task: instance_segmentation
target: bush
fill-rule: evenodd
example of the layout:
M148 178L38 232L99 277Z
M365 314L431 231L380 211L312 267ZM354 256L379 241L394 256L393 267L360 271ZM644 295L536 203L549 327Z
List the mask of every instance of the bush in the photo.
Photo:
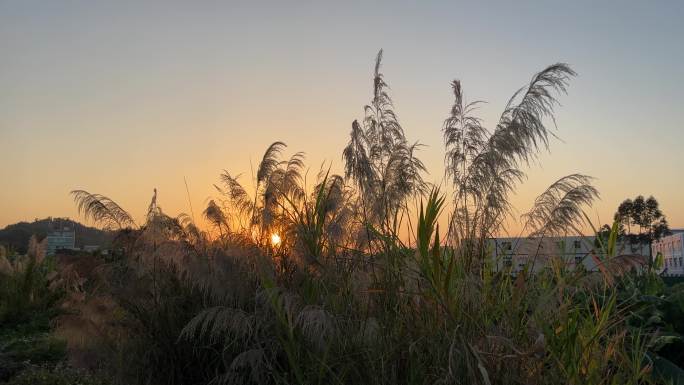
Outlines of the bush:
M28 256L20 258L0 255L0 265L4 268L0 270L0 380L7 380L30 365L54 365L66 359L66 342L51 335L51 321L60 311L57 306L63 295L63 290L52 290L49 277L54 271L54 261L48 258L41 258L33 253Z
M190 216L171 217L161 212L155 189L144 225L138 226L131 215L109 198L78 189L72 193L80 211L104 226L122 228L117 247L121 258L111 259L112 273L102 286L124 311L123 334L128 338L117 350L117 378L125 384L407 384L646 384L655 383L646 353L654 332L628 328L629 318L637 304L633 296L619 296L620 284L639 259L614 254L615 233L609 237L604 252L590 251L600 270L573 269L560 255L543 255L543 266L536 265L538 249L523 270L499 269L491 256L491 236L500 233L513 211L509 198L525 175L521 167L534 159L553 134L543 122L553 117L556 93L563 93L574 72L565 64L552 65L534 76L529 85L515 93L495 127L489 130L472 114L478 102L465 104L459 81L452 83L455 101L443 128L447 150L447 172L454 195L446 197L423 181L424 166L416 156L419 144L411 145L400 126L381 69L382 50L376 60L373 98L362 122L353 121L349 145L344 149L345 176L321 172L309 192L302 152L282 159L285 143L273 142L256 168L253 197L227 170L221 176L220 199L210 201L203 214L217 234L201 231ZM563 235L586 224L584 210L599 195L588 176L574 173L558 180L536 199L523 227L538 240ZM439 217L449 200L453 205L447 230L440 233Z
M120 308L121 315L117 326L123 328L124 334L102 337L105 342L97 346L97 341L89 341L96 354L102 356L104 372L119 379L124 384L140 383L145 384L201 384L209 381L222 359L215 348L197 348L195 341L179 340L179 336L183 328L191 318L209 304L213 303L201 286L181 274L172 266L159 262L154 270L143 267L135 269L123 261L123 265L119 265L112 273L116 275L117 279L107 279L109 292ZM114 347L109 351L102 350L102 346Z
M32 366L10 380L7 384L10 385L107 385L108 382L81 371L64 366L49 367L41 366Z
M56 363L62 360L66 357L66 342L56 338L46 332L37 334L25 335L15 333L11 334L4 334L0 339L2 342L0 349L0 353L5 359L9 359L18 362L27 362L35 364L52 363Z
M0 323L4 328L23 327L27 323L34 325L39 324L44 327L45 322L55 316L58 311L56 306L59 300L63 298L63 291L50 289L50 281L48 277L54 270L54 261L49 258L39 260L33 256L20 258L11 263L5 256L0 256L5 261L5 265L9 266L8 271L0 271Z

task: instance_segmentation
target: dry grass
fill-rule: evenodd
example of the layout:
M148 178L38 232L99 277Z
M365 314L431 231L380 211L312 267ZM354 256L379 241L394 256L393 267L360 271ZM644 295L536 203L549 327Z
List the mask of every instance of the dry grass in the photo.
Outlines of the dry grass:
M399 122L380 69L381 51L375 67L372 99L361 122L354 120L349 144L344 150L345 177L321 170L311 192L305 187L303 153L284 158L285 143L275 142L266 151L257 168L254 191L247 191L229 171L223 171L217 193L203 213L218 235L214 237L200 230L188 215L167 216L158 205L156 189L144 225L135 226L127 213L107 197L78 190L73 196L85 216L121 229L120 252L108 262L63 261L62 273L72 289L69 305L77 314L62 318L57 332L69 339L74 362L93 367L88 358L96 357L120 383L399 384L628 384L644 384L652 381L650 363L643 358L651 334L626 329L632 302L617 298L619 282L633 272L613 268L619 259L603 259L601 273L571 270L555 257L535 272L496 271L487 240L510 214L509 198L524 175L523 167L547 146L552 133L546 126L557 103L554 94L563 93L574 72L565 64L552 65L534 76L530 83L514 94L495 127L489 131L473 113L477 104L466 104L460 82L453 82L455 103L444 125L447 167L454 193L444 196L423 181L425 170L417 155L418 144L409 143ZM572 231L584 221L583 209L598 195L587 176L576 174L561 179L539 197L527 217L530 229L541 238ZM436 223L448 206L449 228L440 230ZM408 207L411 200L421 201L417 219L411 217ZM406 244L398 235L403 227L412 233ZM277 246L268 242L274 232L283 238ZM124 344L111 342L124 336Z

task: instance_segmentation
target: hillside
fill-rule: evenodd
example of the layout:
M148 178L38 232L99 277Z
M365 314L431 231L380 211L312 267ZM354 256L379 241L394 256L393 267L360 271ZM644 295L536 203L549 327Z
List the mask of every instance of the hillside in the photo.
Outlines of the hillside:
M34 234L41 238L45 237L49 229L53 226L61 224L74 228L76 233L76 247L82 247L85 245L96 245L105 246L110 244L113 238L113 233L84 225L78 222L65 218L46 218L29 222L20 222L6 226L4 229L0 230L0 244L5 246L21 254L25 253L28 243L29 238Z

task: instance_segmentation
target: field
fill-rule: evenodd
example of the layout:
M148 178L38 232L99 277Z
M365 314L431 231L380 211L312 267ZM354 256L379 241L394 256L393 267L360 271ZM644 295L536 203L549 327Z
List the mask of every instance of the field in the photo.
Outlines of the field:
M264 153L249 188L227 170L220 174L215 197L201 213L210 228L203 228L193 213L171 216L162 210L155 190L143 224L139 222L107 196L78 190L71 193L84 218L118 233L111 253L104 255L60 255L48 258L35 238L23 257L3 249L0 261L0 379L15 384L662 384L681 381L684 289L664 285L652 261L643 256L623 255L617 248L617 224L593 246L597 272L571 268L560 258L546 257L541 272L497 270L486 240L502 232L505 221L511 218L510 196L524 179L524 168L546 149L554 134L547 128L559 95L564 93L574 73L566 64L551 65L534 76L528 85L515 92L494 128L487 129L475 114L479 102L465 103L460 82L453 81L454 104L443 125L448 186L431 186L422 179L426 168L418 157L421 144L408 142L396 115L381 72L382 51L377 56L371 100L361 121L353 121L349 144L344 149L344 176L323 168L309 185L302 152L284 158L285 143L275 141ZM577 233L584 227L592 227L583 211L599 196L588 175L574 174L561 178L538 197L534 205L520 220L530 237L548 238Z

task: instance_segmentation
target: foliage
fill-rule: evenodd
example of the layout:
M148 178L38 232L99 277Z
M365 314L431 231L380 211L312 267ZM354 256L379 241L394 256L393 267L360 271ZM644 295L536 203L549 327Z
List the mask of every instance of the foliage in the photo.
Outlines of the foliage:
M520 88L510 99L494 129L489 131L482 124L482 120L473 115L481 101L466 103L460 80L452 83L455 100L450 115L444 122L443 130L446 149L445 162L447 175L451 178L454 187L453 200L454 208L448 235L453 244L463 246L469 266L472 255L479 260L485 255L483 240L496 234L511 211L509 197L518 182L522 181L525 175L521 168L535 158L539 149L548 147L548 137L553 135L544 122L545 118L552 117L553 109L557 103L554 93L565 92L570 77L576 74L568 65L560 63L548 67L534 76L528 86ZM585 198L592 198L595 192L583 191L577 203L587 203ZM537 201L537 206L546 200ZM586 179L579 181L586 185ZM565 186L557 184L556 189Z
M77 203L79 213L83 213L86 219L91 219L107 228L121 228L134 226L135 222L131 216L117 204L107 197L97 194L91 194L82 190L74 190L71 193Z
M51 335L50 332L52 319L61 312L56 308L64 293L61 289L53 287L50 277L54 274L54 260L45 257L34 237L30 243L28 255L21 257L15 255L5 256L0 249L0 309L0 380L7 380L30 364L55 364L65 359L66 349L65 342Z
M684 383L684 356L681 351L684 346L684 324L682 320L684 313L684 284L666 286L655 272L651 271L648 274L632 281L624 282L620 292L623 297L629 296L635 299L636 305L627 320L631 329L651 332L655 337L647 347L649 351L648 356L653 362L655 374L667 380L671 380L675 383Z
M51 367L39 366L33 366L19 374L7 383L9 385L105 385L109 383L84 372L64 366Z
M19 327L23 324L43 324L56 312L56 305L62 295L61 290L52 290L49 277L54 267L54 261L50 258L41 257L33 254L23 257L7 257L0 254L0 265L6 267L0 270L0 324L7 328Z
M582 224L583 218L582 206L591 204L594 199L598 197L598 192L591 184L591 178L584 175L574 174L562 178L555 182L542 194L535 201L534 208L523 216L527 219L526 225L534 236L542 236L565 235L569 233L581 233L579 229Z
M201 311L207 301L206 296L201 288L176 274L173 267L160 265L156 272L150 272L140 277L133 276L126 278L121 282L136 287L136 294L129 290L113 288L116 298L127 316L123 321L129 333L119 346L117 355L122 358L113 366L110 374L119 376L133 383L172 384L204 383L220 364L220 356L210 349L198 350L195 345L178 339L182 329L191 320L191 315Z
M354 119L349 142L343 152L345 163L345 176L355 184L359 193L359 202L363 207L363 221L395 233L399 225L396 220L399 212L403 210L407 201L412 195L425 191L425 185L422 175L426 170L423 164L416 156L416 151L420 147L419 143L410 144L407 140L394 110L393 102L387 90L388 86L380 70L383 53L380 49L376 58L373 86L373 97L371 103L364 108L365 116L362 125Z
M256 168L253 192L248 192L233 174L223 171L217 190L203 214L215 233L202 232L188 215L167 216L158 204L156 189L143 224L135 227L129 214L107 197L82 191L73 193L81 212L105 226L120 228L121 254L98 269L103 275L91 284L88 296L110 296L124 315L112 327L128 337L118 346L106 335L100 338L111 348L105 358L117 383L164 384L198 383L239 384L624 384L659 383L662 365L650 355L666 345L663 322L649 322L648 312L663 312L661 305L648 306L647 299L659 290L658 281L639 257L620 255L616 248L618 225L613 226L592 252L599 271L574 269L558 255L548 255L541 269L531 265L520 271L497 267L488 241L511 213L509 197L524 176L523 169L554 136L546 122L574 72L565 64L552 65L534 76L530 83L514 94L491 133L473 113L478 103L466 103L458 80L452 84L455 102L444 126L447 171L454 189L445 194L423 182L424 168L404 135L380 69L382 50L376 58L372 100L361 123L353 121L350 141L344 151L345 177L321 170L312 185L307 184L303 153L283 158L284 142L270 144ZM587 220L584 210L599 195L587 175L573 174L558 180L539 196L525 218L529 232L539 239L575 232ZM449 216L446 232L438 227L443 213ZM410 199L419 202L414 213L409 208ZM283 240L279 243L268 242L274 233ZM404 223L409 238L399 235Z
M632 243L650 243L670 233L666 218L661 211L657 200L651 196L646 199L640 195L633 200L627 199L620 204L615 214L615 220L619 222L621 227L621 233Z

